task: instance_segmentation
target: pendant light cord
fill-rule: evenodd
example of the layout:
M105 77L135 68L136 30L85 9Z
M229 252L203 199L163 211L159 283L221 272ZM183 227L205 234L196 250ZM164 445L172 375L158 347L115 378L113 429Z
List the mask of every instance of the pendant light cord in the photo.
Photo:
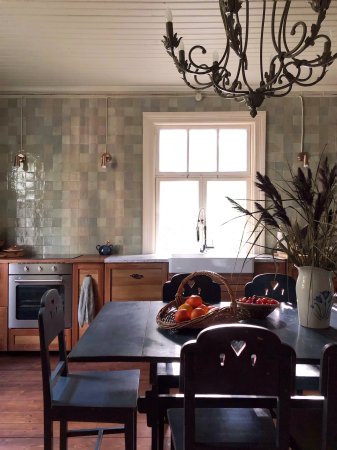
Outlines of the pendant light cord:
M20 148L22 154L23 152L23 97L21 97L21 139Z
M108 103L109 97L106 97L106 153L108 153Z
M303 153L304 137L304 110L303 97L301 96L299 96L301 103L301 153Z

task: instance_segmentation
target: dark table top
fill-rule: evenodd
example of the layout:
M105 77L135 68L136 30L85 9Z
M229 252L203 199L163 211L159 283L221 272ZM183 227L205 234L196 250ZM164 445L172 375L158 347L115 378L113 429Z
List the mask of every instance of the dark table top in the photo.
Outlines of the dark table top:
M159 301L125 301L123 302L110 302L105 304L83 336L82 336L69 355L70 361L143 361L154 362L179 360L181 345L188 340L196 338L198 330L180 330L176 332L172 332L158 328L156 321L156 315L164 303ZM331 326L327 329L318 330L301 327L298 323L297 309L283 303L280 308L278 308L264 320L251 320L247 323L263 326L275 332L283 342L293 347L296 352L298 362L315 364L319 363L321 352L325 344L332 342L337 342L337 310L334 306L332 313Z

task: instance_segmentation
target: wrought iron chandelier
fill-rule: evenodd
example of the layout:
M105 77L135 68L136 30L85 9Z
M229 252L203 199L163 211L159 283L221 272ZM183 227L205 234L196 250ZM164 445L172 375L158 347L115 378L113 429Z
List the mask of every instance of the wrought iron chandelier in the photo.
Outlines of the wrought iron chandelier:
M337 53L332 56L331 49L331 38L325 34L320 34L320 28L325 18L331 0L314 0L307 2L317 16L317 21L309 26L302 20L288 26L288 16L291 5L291 0L282 1L282 8L279 0L265 0L254 3L260 3L261 11L261 24L259 44L259 64L260 80L254 86L248 79L248 48L250 27L249 20L251 0L219 0L219 6L227 40L223 54L219 56L217 52L213 52L213 62L208 65L202 57L208 52L203 45L195 45L188 51L187 59L182 39L174 31L171 11L167 11L166 35L162 41L168 53L172 58L185 83L191 88L198 91L212 87L219 96L245 102L250 111L251 116L255 117L257 113L256 109L261 106L265 98L286 96L296 84L301 87L312 86L322 80L326 73L328 68L337 57ZM273 53L266 64L265 44L269 40ZM269 16L271 21L270 26L270 35L267 35L267 27L266 23ZM319 55L316 48L320 50Z

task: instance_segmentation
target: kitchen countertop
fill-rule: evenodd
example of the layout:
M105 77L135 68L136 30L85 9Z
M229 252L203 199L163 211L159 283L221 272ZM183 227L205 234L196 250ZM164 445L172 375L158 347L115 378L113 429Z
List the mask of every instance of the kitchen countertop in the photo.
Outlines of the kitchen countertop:
M169 256L165 255L153 254L120 255L112 255L86 254L84 255L46 255L42 256L38 255L34 256L30 255L25 255L21 257L12 257L0 258L0 263L8 263L41 262L78 263L140 263L145 262L147 263L154 262L164 263L169 261ZM256 261L264 261L282 260L282 258L273 257L270 255L260 255L255 257Z
M37 255L25 255L21 257L12 257L0 258L0 263L25 263L23 262L50 263L54 262L63 263L88 262L104 262L104 256L96 255L43 255L45 256Z
M127 263L150 262L168 262L168 257L165 257L153 254L125 255L110 255L110 256L95 254L90 254L88 255L51 255L39 256L25 255L21 257L12 257L0 258L0 263L18 263L23 262L50 263L54 262L63 263L121 263L129 262Z
M149 262L168 262L169 257L167 256L160 255L156 254L140 254L136 255L113 255L105 257L104 262L107 263L122 263L129 262L127 263Z

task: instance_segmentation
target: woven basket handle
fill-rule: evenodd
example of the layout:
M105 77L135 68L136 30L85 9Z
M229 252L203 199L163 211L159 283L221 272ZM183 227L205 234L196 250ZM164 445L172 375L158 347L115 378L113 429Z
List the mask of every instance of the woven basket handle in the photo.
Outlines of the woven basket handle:
M231 303L231 307L236 308L237 304L236 303L235 297L231 288L224 277L219 274L215 272L209 271L198 271L190 274L183 279L180 284L177 290L175 297L175 299L180 299L182 296L184 290L184 286L191 280L197 276L202 275L204 275L212 279L212 280L220 285L224 285L225 286L230 298Z

